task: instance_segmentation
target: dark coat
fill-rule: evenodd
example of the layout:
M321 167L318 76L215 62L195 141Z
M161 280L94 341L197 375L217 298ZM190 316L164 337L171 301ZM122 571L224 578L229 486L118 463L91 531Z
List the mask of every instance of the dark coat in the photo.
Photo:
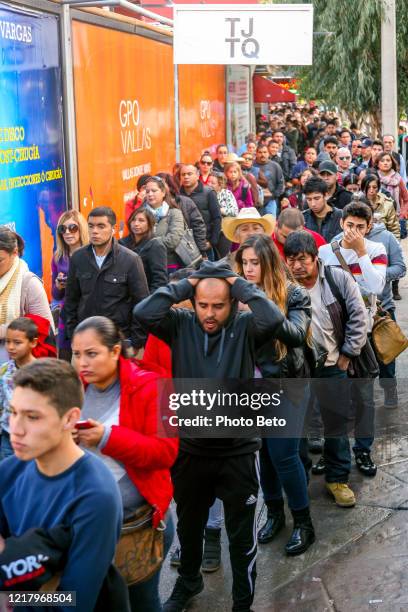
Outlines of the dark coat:
M334 208L343 209L346 205L350 203L353 194L337 184L334 194L327 200L328 204Z
M307 333L310 326L312 313L309 293L304 287L292 284L288 287L287 308L287 313L284 321L276 336L287 348L287 354L278 362L275 342L269 340L257 350L256 357L256 363L264 378L288 377L293 378L304 375L304 354Z
M207 231L206 238L212 246L216 246L219 240L221 229L221 214L217 196L215 191L199 182L196 187L191 193L186 193L182 186L180 190L180 195L187 196L195 203L203 218L206 226Z
M145 239L138 243L136 243L131 235L129 235L119 241L119 243L139 255L142 260L148 284L149 290L151 293L168 282L167 267L167 250L164 244L159 239L155 238Z
M144 343L144 337L138 325L132 321L132 311L135 305L149 295L148 286L141 257L119 244L114 239L111 251L107 255L101 268L96 263L92 245L88 245L77 250L71 257L66 289L64 311L65 315L67 336L71 338L78 323L91 316L105 316L113 320L124 334L126 338L130 338L133 346L138 348Z
M317 218L314 214L311 209L304 211L305 227L322 235L328 244L338 233L342 231L340 221L342 218L342 211L336 208L331 209L323 220L320 229L317 220Z

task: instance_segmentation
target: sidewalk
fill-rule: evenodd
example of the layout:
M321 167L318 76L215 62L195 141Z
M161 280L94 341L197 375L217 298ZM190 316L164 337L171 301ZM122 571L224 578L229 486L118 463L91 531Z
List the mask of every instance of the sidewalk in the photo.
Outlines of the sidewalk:
M373 456L379 467L376 479L364 478L353 465L350 484L357 496L357 506L351 509L337 508L324 491L324 477L313 476L310 484L311 506L318 541L303 556L291 559L284 556L283 549L291 530L291 519L287 511L287 526L274 542L259 548L257 567L258 573L254 612L370 612L377 610L384 612L408 611L408 439L407 431L408 416L408 349L398 360L400 408L391 415L389 433L385 438L376 440ZM231 573L229 565L226 535L223 531L223 566L218 573L204 576L206 589L190 607L191 612L228 612L231 608ZM403 300L397 303L397 321L408 335L408 277L400 281L400 290ZM166 561L162 574L162 597L169 596L177 574ZM408 262L408 238L403 243L405 257ZM378 416L384 415L384 408L378 406Z

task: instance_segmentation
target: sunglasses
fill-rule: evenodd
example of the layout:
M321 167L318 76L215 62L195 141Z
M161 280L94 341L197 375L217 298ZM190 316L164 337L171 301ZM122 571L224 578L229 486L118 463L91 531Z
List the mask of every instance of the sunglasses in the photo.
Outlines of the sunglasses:
M206 165L211 166L213 162L211 161L205 161L201 160L200 162L202 165Z
M62 225L58 226L57 230L58 234L62 235L66 233L67 231L70 233L74 233L78 231L79 230L79 226L75 224L71 224L67 225Z
M351 157L345 156L347 157L339 157L339 160L345 161L347 160L351 160Z

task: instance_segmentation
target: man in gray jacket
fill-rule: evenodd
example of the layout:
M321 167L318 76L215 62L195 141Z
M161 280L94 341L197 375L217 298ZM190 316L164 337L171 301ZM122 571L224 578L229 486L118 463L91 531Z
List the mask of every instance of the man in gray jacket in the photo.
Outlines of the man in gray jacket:
M289 235L285 242L284 251L286 262L296 280L308 289L312 304L312 336L327 352L325 363L314 375L316 379L313 389L319 403L324 426L325 438L323 454L325 465L326 488L340 507L351 507L355 505L355 495L347 484L351 467L351 457L347 426L350 404L350 389L347 383L347 373L351 360L359 355L367 339L367 319L365 306L357 284L343 269L326 266L318 258L318 250L313 237L303 230ZM342 306L335 296L336 291L344 302L348 317L344 318Z

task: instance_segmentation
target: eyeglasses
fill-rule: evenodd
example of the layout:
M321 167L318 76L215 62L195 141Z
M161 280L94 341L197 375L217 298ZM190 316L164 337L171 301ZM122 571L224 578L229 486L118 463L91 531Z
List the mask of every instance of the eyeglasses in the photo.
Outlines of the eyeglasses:
M211 161L206 161L200 160L200 162L202 165L206 165L211 166L213 162Z
M345 157L339 157L339 160L343 161L350 160L351 160L351 157L347 156Z
M76 224L71 224L67 225L62 225L58 226L57 230L58 234L62 235L66 233L67 231L70 233L74 233L78 231L79 230L79 226Z
M356 148L362 148L362 147L361 143L360 145L355 145Z
M243 157L243 160L246 161L253 161L253 158L251 157Z

